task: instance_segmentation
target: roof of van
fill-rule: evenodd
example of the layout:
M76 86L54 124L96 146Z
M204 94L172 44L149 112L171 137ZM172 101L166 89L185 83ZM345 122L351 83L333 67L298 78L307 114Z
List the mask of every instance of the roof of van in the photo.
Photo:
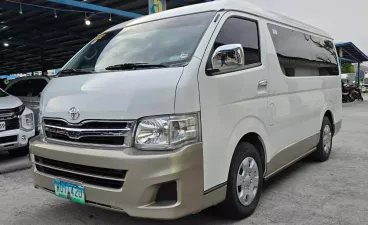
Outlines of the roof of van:
M107 32L112 30L119 29L124 27L146 22L160 19L183 15L196 13L208 11L218 11L222 10L241 11L257 16L271 20L279 23L287 25L317 34L332 39L332 38L327 32L323 30L305 23L284 15L263 9L260 7L250 3L244 0L219 0L211 2L202 3L173 9L154 14L149 15L145 16L122 23L111 28L107 30Z

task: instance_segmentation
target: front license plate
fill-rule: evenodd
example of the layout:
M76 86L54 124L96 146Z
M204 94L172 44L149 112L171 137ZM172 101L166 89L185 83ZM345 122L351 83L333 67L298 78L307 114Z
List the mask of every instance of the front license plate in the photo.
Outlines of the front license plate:
M0 131L2 131L6 130L6 126L5 121L1 122L0 123Z
M69 199L74 202L82 204L85 204L85 197L84 186L80 185L73 184L65 181L57 180L58 179L54 180L55 192L56 196L66 199Z

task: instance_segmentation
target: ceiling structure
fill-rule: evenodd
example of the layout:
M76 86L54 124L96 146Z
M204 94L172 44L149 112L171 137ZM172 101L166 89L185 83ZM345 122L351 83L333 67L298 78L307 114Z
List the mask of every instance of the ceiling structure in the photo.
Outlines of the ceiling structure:
M0 75L5 74L23 73L35 71L43 71L62 67L69 59L87 43L98 34L112 26L131 19L138 14L143 15L148 14L148 0L80 0L78 1L66 0L0 0ZM167 9L175 8L186 5L199 3L206 0L167 0ZM91 26L87 26L85 22L86 15L91 22Z

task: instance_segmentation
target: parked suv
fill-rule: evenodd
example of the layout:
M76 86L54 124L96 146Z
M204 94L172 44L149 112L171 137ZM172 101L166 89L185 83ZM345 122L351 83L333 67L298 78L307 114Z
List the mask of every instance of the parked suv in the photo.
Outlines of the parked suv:
M22 101L24 105L33 111L35 119L36 131L37 133L38 129L37 127L38 123L39 109L40 101L40 97L41 93L50 80L50 78L43 76L27 76L29 77L24 77L16 79L10 81L5 90L8 94L18 97Z
M35 135L34 122L34 115L32 111L28 108L24 106L20 100L16 97L12 96L0 89L0 151L8 151L10 155L15 156L23 156L27 155L29 151L29 147L28 145L29 139Z

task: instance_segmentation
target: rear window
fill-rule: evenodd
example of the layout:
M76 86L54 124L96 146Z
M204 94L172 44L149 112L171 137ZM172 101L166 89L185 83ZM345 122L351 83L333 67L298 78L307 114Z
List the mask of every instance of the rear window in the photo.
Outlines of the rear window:
M337 56L334 45L332 41L283 27L271 24L268 24L269 31L272 37L272 38L281 68L284 74L289 77L323 76L332 76L339 75Z

